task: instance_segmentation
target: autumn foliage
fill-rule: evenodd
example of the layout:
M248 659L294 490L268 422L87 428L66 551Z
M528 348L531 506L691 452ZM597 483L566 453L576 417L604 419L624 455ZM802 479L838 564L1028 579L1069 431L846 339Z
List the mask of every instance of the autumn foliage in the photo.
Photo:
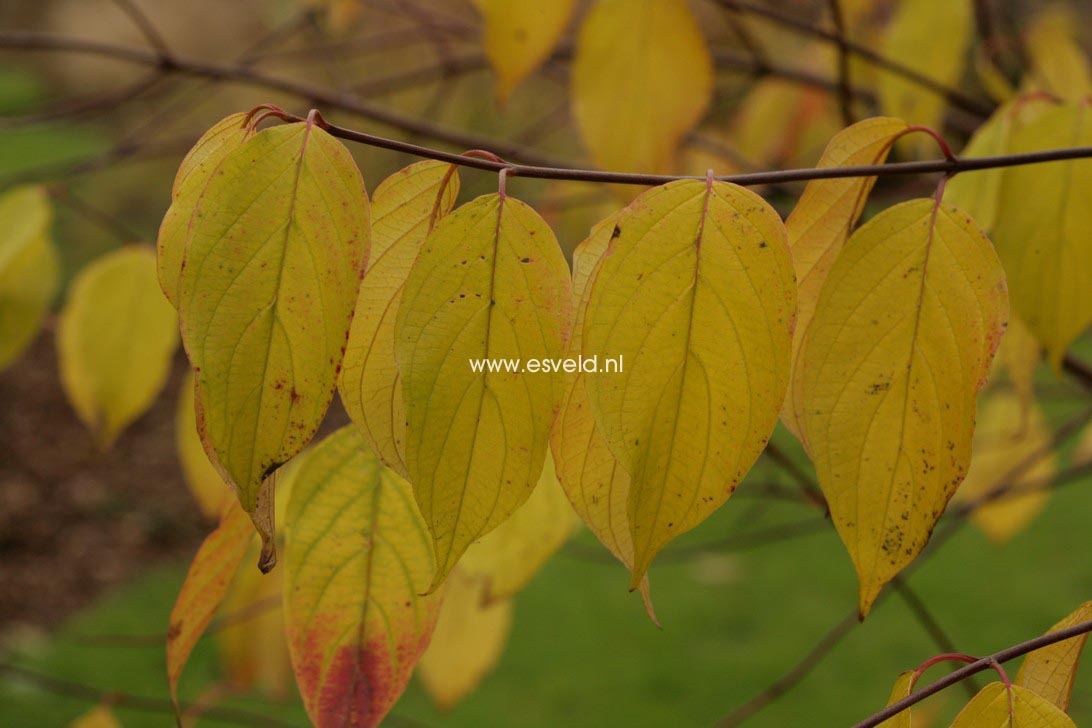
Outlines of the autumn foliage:
M1092 376L1072 349L1092 321L1092 82L1087 59L1057 9L1033 16L1019 73L977 33L970 1L834 2L838 32L824 30L798 51L828 82L761 77L736 101L741 111L720 144L760 134L779 161L811 160L815 165L757 187L739 162L684 176L685 141L712 116L718 65L697 12L687 0L475 1L497 96L476 102L505 104L522 82L556 62L571 63L567 92L575 129L593 170L525 166L482 150L462 156L419 146L422 157L369 190L347 143L368 140L314 111L300 117L272 104L229 113L195 142L178 169L155 247L131 245L92 262L69 284L56 333L64 387L76 412L104 448L153 403L180 341L193 369L178 414L180 455L203 509L219 522L193 559L168 625L167 669L172 699L191 651L224 602L273 597L296 684L315 726L378 726L398 700L415 669L438 704L449 708L470 692L498 658L511 625L511 600L582 522L629 573L616 587L638 592L652 623L657 555L730 501L780 424L800 442L816 476L800 497L829 516L857 573L860 619L927 549L942 515L970 518L993 539L1004 542L1036 516L1059 469L1059 441L1046 424L1032 381L1040 361L1092 387ZM0 364L12 361L35 334L58 284L48 194L26 184L0 196ZM1030 653L1012 680L999 663L962 655L940 656L998 673L960 712L952 727L1063 726L1086 629ZM597 181L597 170L653 176L635 190L622 184L568 262L547 216L519 198L521 177ZM624 361L619 372L475 370L472 360L560 361L577 358ZM910 726L913 698L933 660L895 677L887 726ZM914 160L936 160L926 193L873 199L879 176L915 173ZM497 170L496 190L464 200L460 166ZM336 394L353 422L316 438ZM980 107L958 158L944 140ZM1055 628L1092 627L1087 603ZM742 23L751 3L710 3ZM328 19L351 23L346 3L329 3ZM803 181L782 215L779 187Z

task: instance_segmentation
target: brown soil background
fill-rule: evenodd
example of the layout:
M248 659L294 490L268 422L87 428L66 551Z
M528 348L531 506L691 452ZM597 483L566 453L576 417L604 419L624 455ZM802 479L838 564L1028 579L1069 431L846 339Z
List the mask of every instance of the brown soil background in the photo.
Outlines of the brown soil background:
M129 427L109 451L100 452L67 402L60 383L52 334L46 332L11 366L0 373L0 632L22 623L51 627L104 591L167 559L188 559L211 526L205 523L183 480L175 448L174 417L185 361L179 351L169 380L151 410Z

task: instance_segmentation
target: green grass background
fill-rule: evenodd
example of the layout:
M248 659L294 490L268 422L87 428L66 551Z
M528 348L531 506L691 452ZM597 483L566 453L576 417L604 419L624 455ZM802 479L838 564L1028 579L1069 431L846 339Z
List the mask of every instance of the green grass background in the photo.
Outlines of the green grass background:
M501 662L476 693L445 716L434 712L420 687L413 684L393 712L404 724L436 726L707 726L769 684L803 656L821 636L854 606L856 585L849 559L831 527L793 540L733 553L713 543L727 535L813 517L807 506L746 497L749 485L778 476L769 464L760 464L732 500L706 523L680 541L687 546L715 545L688 551L685 558L652 569L653 594L663 629L657 629L646 619L637 597L626 592L626 575L620 566L587 558L595 539L583 531L573 547L557 555L517 599L514 632ZM1079 482L1056 491L1041 518L1009 543L998 548L969 526L925 562L909 581L962 651L981 655L1037 635L1092 595L1092 572L1087 563L1092 482ZM895 676L939 651L898 595L893 593L800 684L746 724L756 726L845 726L883 706ZM98 634L162 632L185 566L180 564L155 572L108 597L47 640L24 640L14 661L42 672L110 690L162 697L166 695L162 648L86 646L80 638ZM0 726L59 726L86 708L86 703L46 694L10 677L0 684ZM191 696L218 678L214 651L205 644L195 655L183 680L184 694ZM258 695L223 702L268 713L292 724L307 725L299 705L272 705ZM1079 725L1092 718L1087 673L1079 677L1072 713ZM117 709L125 726L163 726L167 716ZM942 695L942 713L949 716L966 696L955 687ZM231 725L207 719L201 725Z

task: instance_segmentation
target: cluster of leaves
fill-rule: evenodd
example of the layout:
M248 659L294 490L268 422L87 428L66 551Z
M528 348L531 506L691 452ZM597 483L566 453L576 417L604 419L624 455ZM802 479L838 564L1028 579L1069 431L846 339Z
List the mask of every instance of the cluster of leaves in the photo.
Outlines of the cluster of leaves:
M723 505L762 452L779 420L799 440L814 465L830 515L857 571L862 619L885 586L920 555L949 501L960 498L992 539L1008 539L1041 508L1054 460L1035 457L1053 447L1030 383L1042 349L1055 367L1092 320L1092 216L1081 198L1092 182L1092 163L1075 161L977 172L940 183L935 195L894 204L858 226L876 177L832 177L810 181L786 221L754 191L715 179L680 179L644 192L594 226L568 265L546 220L505 188L459 205L458 166L437 160L415 163L381 182L370 198L354 159L318 115L261 129L284 112L268 105L224 118L201 137L180 164L156 248L129 246L95 261L72 282L56 334L64 385L76 412L104 447L152 404L180 340L193 369L179 406L179 448L189 481L218 525L196 554L172 614L167 649L172 696L190 653L218 610L243 611L273 600L284 607L220 635L235 680L283 687L290 668L316 725L377 725L394 705L416 667L437 703L449 706L471 690L501 651L511 620L511 599L568 537L579 517L626 568L654 621L648 570L661 549ZM599 0L580 21L570 89L577 128L595 163L610 170L670 171L681 140L703 117L712 95L714 62L685 0ZM1092 144L1088 68L1062 24L1051 16L1028 36L1034 69L1017 90L984 61L977 71L1001 104L969 141L966 158ZM0 197L7 242L0 252L0 366L12 361L36 332L58 285L48 200L42 188L24 186ZM893 148L927 149L947 108L942 97L888 70L875 79L881 108L888 112L834 132L819 160L820 169L883 164ZM968 704L954 725L1071 724L1065 712L1083 636L1032 653L1014 682L1003 674ZM477 0L501 99L555 51L575 11L575 0L527 5ZM929 0L930 11L907 2L890 24L887 54L904 59L929 46L931 24L942 23L954 39L917 64L939 83L959 80L972 28L968 4ZM577 358L624 361L618 373L474 370L470 361ZM353 421L310 448L336 391ZM988 503L1002 480L1030 458L1021 496ZM982 390L998 346L1012 389ZM907 697L930 662L899 677L891 701ZM846 2L850 29L871 21ZM782 99L782 88L770 84L752 92ZM1088 619L1088 604L1056 628ZM265 577L238 565L256 556ZM910 725L906 710L889 725Z

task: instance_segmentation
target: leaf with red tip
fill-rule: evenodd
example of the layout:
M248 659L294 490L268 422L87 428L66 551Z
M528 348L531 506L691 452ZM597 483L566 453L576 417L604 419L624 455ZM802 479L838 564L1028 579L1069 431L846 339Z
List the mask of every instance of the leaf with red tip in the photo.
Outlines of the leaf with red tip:
M437 618L440 598L418 596L428 588L434 567L431 538L414 502L410 485L367 450L356 426L346 426L319 444L308 456L296 479L285 520L285 618L292 664L308 715L318 728L350 726L368 728L379 724L404 690L416 662L427 646Z

